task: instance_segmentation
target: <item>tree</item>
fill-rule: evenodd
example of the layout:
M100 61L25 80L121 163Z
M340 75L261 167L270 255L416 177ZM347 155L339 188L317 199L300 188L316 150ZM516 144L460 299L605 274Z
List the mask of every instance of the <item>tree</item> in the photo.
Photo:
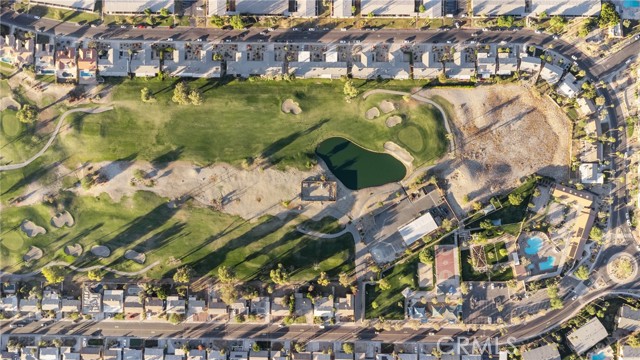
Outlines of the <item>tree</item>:
M203 97L201 92L197 89L193 89L189 94L189 99L193 105L199 106L200 105L203 103Z
M179 283L188 283L190 282L190 278L193 274L193 270L188 266L185 265L177 269L176 273L173 276L173 278L174 282Z
M289 274L281 263L279 263L276 269L272 269L270 272L270 277L272 281L276 284L280 285L284 285L288 283L289 281Z
M346 81L344 85L343 92L345 96L345 100L348 101L356 97L359 93L358 89L354 86L353 81L349 79L349 80Z
M467 283L465 282L461 282L460 287L460 291L462 295L467 295L469 291L469 288Z
M506 27L508 28L513 26L514 21L514 17L512 16L500 16L499 18L498 16L497 23L498 27Z
M187 85L183 82L178 82L180 83L177 83L174 89L174 93L172 99L172 101L179 104L180 105L186 105L190 103L189 94L189 89Z
M428 249L424 249L420 251L419 256L419 261L424 264L426 265L430 265L433 264L433 256L429 250Z
M341 286L347 287L352 283L352 279L351 278L347 273L343 272L342 271L339 275L339 282Z
M169 11L168 9L163 7L163 8L160 9L160 15L163 17L168 17L169 15Z
M210 21L213 26L218 27L223 27L224 25L224 20L221 16L217 15L213 15Z
M354 347L352 343L346 343L346 342L342 344L342 349L345 354L353 354L354 351Z
M184 321L184 315L182 314L172 313L171 315L170 313L168 320L171 324L176 325Z
M93 269L95 270L90 270L87 275L90 280L95 281L102 281L102 280L104 277L104 272L99 269Z
M42 269L42 273L46 280L48 284L56 284L60 283L65 280L64 279L64 271L62 267L58 266L49 266L51 267L46 267Z
M356 6L354 5L352 6L351 7L351 15L355 15L355 14L357 10Z
M524 199L523 200L522 194L511 193L510 195L509 193L509 204L516 206L520 205Z
M604 28L610 26L612 26L620 22L620 15L616 12L615 7L612 3L607 2L603 2L602 5L600 15L598 20L598 24L600 28Z
M640 348L640 332L635 332L627 338L627 345L628 345L634 348Z
M592 239L596 241L600 241L602 238L603 237L603 233L601 229L595 226L594 225L591 229L589 234L591 239Z
M603 106L605 103L606 102L604 97L602 96L598 96L597 98L596 96L595 102L597 106Z
M146 16L149 17L152 15L152 10L149 8L145 8L143 11Z
M217 272L219 281L223 282L224 283L231 283L235 281L235 275L234 271L230 268L224 265L223 265L219 267Z
M625 28L629 28L631 25L631 21L628 19L624 19L622 23Z
M236 302L238 298L238 292L236 288L231 284L226 284L221 288L220 297L221 299L224 303L228 305L232 304Z
M555 15L557 16L553 16L550 20L550 23L551 27L555 28L555 30L559 31L565 26L567 21L564 17L559 16Z
M424 13L426 10L426 6L425 8L424 4L420 4L418 9L419 13Z
M317 281L320 286L328 286L330 282L330 281L326 272L322 271L324 272L321 272L318 281Z
M391 287L391 285L388 280L384 279L380 279L378 282L378 287L379 285L380 290L385 291L390 289Z
M305 344L300 342L296 342L294 346L295 351L299 353L304 352L306 348Z
M242 18L239 14L237 14L231 17L229 22L233 29L237 30L241 30L245 28L245 26L244 22Z
M582 87L583 92L582 96L585 98L589 99L593 99L597 96L596 91L595 85L594 85L589 82L584 82L581 87Z
M543 11L537 16L542 19L549 17L548 16L547 12Z
M36 108L33 106L28 104L24 104L17 113L16 115L19 121L23 123L29 124L34 122L37 119L38 115Z
M146 87L145 87L141 89L141 99L143 102L147 102L151 100L152 99L152 95L150 89Z
M579 279L579 280L583 280L583 281L588 279L590 274L588 267L586 265L582 265L576 269L574 273L575 277Z
M60 10L55 10L53 14L54 19L57 20L62 20L64 16L64 13Z

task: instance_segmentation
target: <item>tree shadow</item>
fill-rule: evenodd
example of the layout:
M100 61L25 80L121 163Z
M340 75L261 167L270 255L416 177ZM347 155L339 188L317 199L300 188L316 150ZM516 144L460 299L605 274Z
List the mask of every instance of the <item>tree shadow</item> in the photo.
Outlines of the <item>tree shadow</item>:
M260 156L263 158L268 159L273 163L278 162L274 160L274 155L292 143L299 138L308 135L313 132L320 128L330 120L328 119L323 119L309 128L301 131L297 131L287 136L281 138L268 146L261 152Z
M163 154L162 154L151 160L151 164L158 170L163 169L167 166L168 163L179 160L180 157L184 151L185 146L180 146Z

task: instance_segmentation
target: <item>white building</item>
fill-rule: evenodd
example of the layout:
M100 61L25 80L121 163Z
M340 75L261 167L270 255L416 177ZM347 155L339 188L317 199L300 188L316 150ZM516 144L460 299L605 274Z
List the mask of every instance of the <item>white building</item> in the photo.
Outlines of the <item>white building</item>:
M557 91L559 94L569 98L575 97L581 90L577 83L575 76L569 73L568 73L558 87Z
M163 8L168 10L169 14L174 12L174 0L103 0L103 11L108 14L121 15L128 15L143 14L146 9L150 9L153 14L160 13Z
M473 16L479 17L480 16L484 16L493 17L505 15L517 16L519 17L525 15L525 0L472 0L472 4Z
M544 80L551 85L553 85L559 82L561 78L563 73L563 69L557 66L547 63L541 68L540 77Z
M545 13L549 16L553 16L557 15L562 16L573 16L577 17L598 16L601 9L601 0L531 0L530 14L538 15Z
M95 0L31 0L30 3L32 5L42 5L51 7L68 9L80 11L87 11L91 12L95 10Z
M361 14L364 16L368 16L368 14L372 14L376 16L394 17L399 16L412 16L416 14L415 1L413 0L361 0Z

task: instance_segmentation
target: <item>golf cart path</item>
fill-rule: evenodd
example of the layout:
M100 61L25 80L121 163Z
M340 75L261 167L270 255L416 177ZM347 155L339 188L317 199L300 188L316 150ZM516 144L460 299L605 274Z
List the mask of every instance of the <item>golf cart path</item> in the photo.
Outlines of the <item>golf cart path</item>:
M37 275L41 272L43 268L54 266L58 266L67 267L77 272L87 272L99 269L108 271L119 276L126 276L130 277L137 276L143 274L160 263L160 261L156 261L142 269L134 272L128 272L116 270L112 268L102 265L97 265L83 268L72 265L65 262L59 261L55 261L46 265L39 270L32 272L21 274L17 274L6 272L0 271L0 278L6 277L10 277L16 280L20 280L29 278L33 277Z
M340 231L335 233L330 233L328 234L305 229L301 226L297 226L296 230L299 232L304 234L310 236L323 239L332 239L337 238L343 235L348 232L350 232L350 230L346 227Z
M82 112L90 114L96 114L114 109L112 105L107 107L91 108L81 108L68 110L59 117L58 122L51 136L45 146L33 156L27 160L21 163L16 164L12 164L0 166L0 171L16 170L24 167L28 165L44 154L51 145L55 139L63 123L65 118L70 114L78 112Z

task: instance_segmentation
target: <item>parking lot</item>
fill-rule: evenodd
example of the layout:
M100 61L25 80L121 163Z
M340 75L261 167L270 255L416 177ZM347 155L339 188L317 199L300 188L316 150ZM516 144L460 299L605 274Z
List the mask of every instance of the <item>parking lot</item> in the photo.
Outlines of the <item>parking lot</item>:
M499 318L508 322L508 316L512 302L507 301L510 296L510 290L504 282L467 282L469 289L469 293L464 296L464 301L462 309L465 322L472 324L490 324L499 322Z

